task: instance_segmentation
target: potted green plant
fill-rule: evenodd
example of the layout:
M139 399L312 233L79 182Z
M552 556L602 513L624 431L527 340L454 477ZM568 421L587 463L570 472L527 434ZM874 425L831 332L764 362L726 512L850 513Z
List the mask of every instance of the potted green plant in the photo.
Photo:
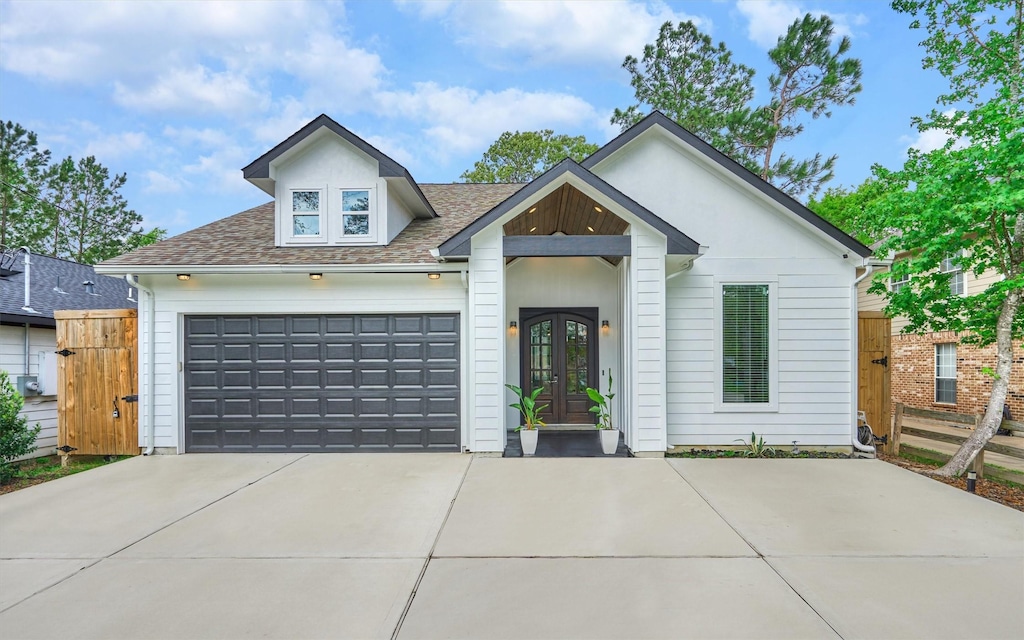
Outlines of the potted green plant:
M586 391L588 396L595 404L590 408L590 412L596 413L598 418L596 425L599 433L603 453L608 455L614 454L618 446L619 432L613 426L611 410L611 402L615 395L612 391L612 374L609 368L608 385L608 394L602 394L596 389L587 387Z
M538 415L550 405L537 405L537 398L543 391L543 387L535 389L527 396L519 386L505 384L518 398L518 402L508 406L517 409L523 416L523 423L514 430L519 432L524 456L531 456L535 454L537 445L538 427L545 425Z

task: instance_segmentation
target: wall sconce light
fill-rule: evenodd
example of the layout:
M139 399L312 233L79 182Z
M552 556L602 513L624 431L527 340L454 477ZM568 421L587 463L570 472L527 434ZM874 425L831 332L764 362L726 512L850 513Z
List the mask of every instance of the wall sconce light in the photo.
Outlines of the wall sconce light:
M179 281L186 281L190 279L190 274L186 273L180 273L176 275L176 277Z
M510 321L509 325L509 329L510 335L515 336L517 335L518 331L518 329L517 322L513 320L514 321Z
M607 335L609 333L610 329L609 321L607 320L602 320L601 323L601 329L602 333Z
M432 280L436 280L440 279L441 275L440 273L428 273L428 278Z
M309 277L310 279L315 281L320 280L324 277L322 273L309 273Z

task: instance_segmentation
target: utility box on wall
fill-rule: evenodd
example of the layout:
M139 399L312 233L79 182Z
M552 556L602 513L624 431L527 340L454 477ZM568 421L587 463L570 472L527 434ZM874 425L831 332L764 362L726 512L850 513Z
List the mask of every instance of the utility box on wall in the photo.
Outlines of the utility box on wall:
M28 397L40 395L40 386L36 377L38 376L26 375L16 377L16 387L19 394L23 397Z
M58 354L51 351L40 351L38 354L38 360L39 372L38 379L41 395L54 396L58 395L58 367L57 362Z

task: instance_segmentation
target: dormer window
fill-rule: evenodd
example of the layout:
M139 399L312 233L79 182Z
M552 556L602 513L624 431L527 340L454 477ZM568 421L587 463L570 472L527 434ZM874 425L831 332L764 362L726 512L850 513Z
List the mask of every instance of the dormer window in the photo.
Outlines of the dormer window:
M374 239L375 214L374 189L341 189L341 225L340 232L342 239Z
M319 237L321 233L321 190L292 190L291 195L291 220L292 236L297 237Z

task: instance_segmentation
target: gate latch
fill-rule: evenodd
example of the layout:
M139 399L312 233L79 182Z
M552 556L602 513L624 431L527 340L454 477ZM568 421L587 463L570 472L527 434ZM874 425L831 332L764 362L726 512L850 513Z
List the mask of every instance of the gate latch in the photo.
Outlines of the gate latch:
M127 395L122 397L121 399L126 402L138 402L139 397L137 393L132 395Z
M75 352L66 348L59 351L56 351L57 354L65 357L76 354L75 353Z
M78 449L69 445L62 445L64 446L57 447L56 450L61 452L65 455L73 451Z
M883 366L883 367L887 367L888 365L888 356L886 355L879 359L875 359L871 360L871 363L875 364L879 364Z

